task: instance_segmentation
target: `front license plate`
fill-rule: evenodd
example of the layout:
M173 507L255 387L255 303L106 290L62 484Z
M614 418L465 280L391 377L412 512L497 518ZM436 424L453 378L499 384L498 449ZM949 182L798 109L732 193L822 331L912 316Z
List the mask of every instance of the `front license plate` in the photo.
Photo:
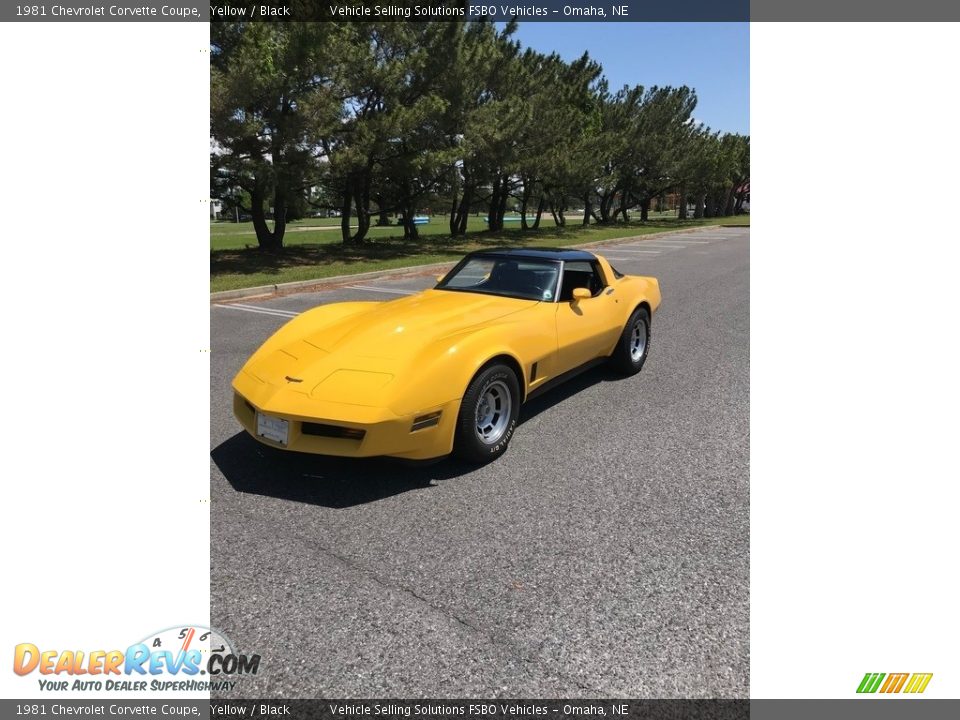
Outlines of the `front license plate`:
M289 422L286 420L269 416L258 412L257 415L257 435L279 443L283 445L287 445L289 432Z

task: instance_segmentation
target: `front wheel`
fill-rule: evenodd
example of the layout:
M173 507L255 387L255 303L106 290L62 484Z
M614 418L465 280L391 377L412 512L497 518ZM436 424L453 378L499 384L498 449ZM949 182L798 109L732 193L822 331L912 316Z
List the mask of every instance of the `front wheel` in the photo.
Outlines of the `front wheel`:
M461 459L474 463L485 463L497 458L504 452L516 426L519 413L520 396L518 379L512 369L502 364L494 364L481 370L470 383L462 399L455 432L454 453Z
M650 313L645 307L639 307L633 313L626 324L611 358L611 364L619 371L626 375L632 375L638 373L643 366L649 351L650 343Z

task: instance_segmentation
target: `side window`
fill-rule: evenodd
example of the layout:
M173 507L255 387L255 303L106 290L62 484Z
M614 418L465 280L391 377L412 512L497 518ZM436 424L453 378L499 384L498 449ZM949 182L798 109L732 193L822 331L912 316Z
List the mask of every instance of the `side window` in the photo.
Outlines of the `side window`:
M592 271L591 285L590 288L593 296L599 295L606 287L603 274L598 261L593 261L590 263Z
M593 297L597 295L605 288L599 265L596 261L585 261L569 261L564 264L563 285L560 296L560 301L571 301L574 288L587 288Z

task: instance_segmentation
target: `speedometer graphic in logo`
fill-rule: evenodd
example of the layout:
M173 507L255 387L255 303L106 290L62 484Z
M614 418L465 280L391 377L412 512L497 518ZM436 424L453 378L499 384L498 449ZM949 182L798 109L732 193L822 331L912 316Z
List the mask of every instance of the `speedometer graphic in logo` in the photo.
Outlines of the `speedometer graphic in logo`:
M190 664L198 667L200 675L226 673L230 674L238 664L240 656L236 652L233 644L222 632L208 626L193 624L186 624L166 628L150 634L138 642L148 647L151 653L169 653L168 658L190 658Z

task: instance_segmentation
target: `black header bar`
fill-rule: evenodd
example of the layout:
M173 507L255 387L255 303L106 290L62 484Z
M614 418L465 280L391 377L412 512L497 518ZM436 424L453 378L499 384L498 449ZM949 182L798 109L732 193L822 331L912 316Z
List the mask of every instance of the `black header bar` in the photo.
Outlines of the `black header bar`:
M516 0L512 2L484 2L473 0L218 0L58 0L41 2L0 3L0 21L75 22L146 21L150 22L319 21L466 21L486 17L495 21L505 21L515 18L522 22L640 22L645 21L696 22L865 21L960 21L960 3L941 0L912 0L909 4L896 0L661 0Z

